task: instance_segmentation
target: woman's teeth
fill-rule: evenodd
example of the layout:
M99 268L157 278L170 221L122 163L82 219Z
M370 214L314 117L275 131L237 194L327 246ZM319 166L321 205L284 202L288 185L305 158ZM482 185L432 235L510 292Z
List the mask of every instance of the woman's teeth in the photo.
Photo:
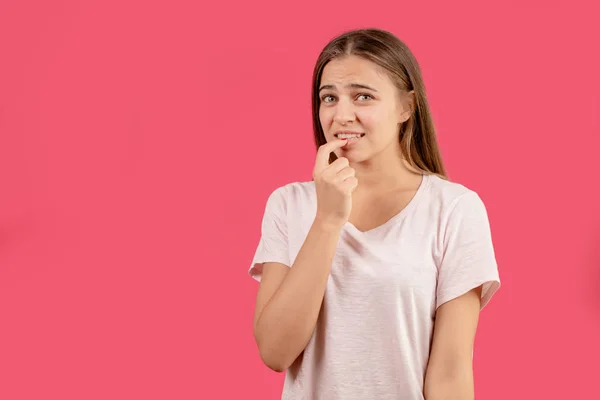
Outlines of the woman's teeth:
M338 137L336 138L342 139L359 138L363 136L365 134L338 134L334 136Z

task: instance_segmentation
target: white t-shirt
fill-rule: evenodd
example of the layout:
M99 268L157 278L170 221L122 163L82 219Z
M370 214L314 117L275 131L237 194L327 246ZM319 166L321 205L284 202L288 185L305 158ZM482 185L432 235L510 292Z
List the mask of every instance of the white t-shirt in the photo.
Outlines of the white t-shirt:
M483 284L482 308L487 304L500 285L488 218L484 204L476 193L462 185L444 180L434 175L424 175L417 193L405 208L385 223L369 231L361 232L349 222L342 228L315 331L303 353L287 371L282 396L282 400L345 400L385 399L422 400L424 383L437 307ZM316 215L316 193L314 181L290 183L273 191L268 199L262 223L262 234L248 274L260 282L263 262L279 262L291 268Z

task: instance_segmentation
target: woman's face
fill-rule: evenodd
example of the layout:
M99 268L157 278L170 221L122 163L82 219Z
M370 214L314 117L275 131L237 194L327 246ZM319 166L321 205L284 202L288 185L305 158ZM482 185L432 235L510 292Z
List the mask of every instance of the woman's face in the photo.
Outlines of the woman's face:
M359 162L371 159L379 154L399 151L399 124L407 120L411 111L405 101L401 101L399 92L385 71L375 63L352 55L330 61L323 70L319 94L320 100L319 117L327 142L339 137L350 137L347 145L336 151L336 155L346 157L352 162Z

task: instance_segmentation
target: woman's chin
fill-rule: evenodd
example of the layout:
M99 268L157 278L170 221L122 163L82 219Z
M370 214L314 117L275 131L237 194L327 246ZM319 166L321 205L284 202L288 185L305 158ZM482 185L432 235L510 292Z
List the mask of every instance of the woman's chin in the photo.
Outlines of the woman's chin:
M362 162L366 160L365 154L357 151L344 151L346 152L342 152L341 156L346 158L351 163L358 163Z

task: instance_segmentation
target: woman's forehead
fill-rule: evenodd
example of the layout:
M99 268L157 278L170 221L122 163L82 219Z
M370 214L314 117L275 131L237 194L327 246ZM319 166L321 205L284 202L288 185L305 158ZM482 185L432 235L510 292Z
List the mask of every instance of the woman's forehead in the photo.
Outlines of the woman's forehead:
M321 78L321 86L326 85L338 90L354 88L351 85L357 86L364 85L375 89L387 85L392 85L391 81L383 69L378 65L368 60L354 56L348 56L342 58L331 60L324 68Z

